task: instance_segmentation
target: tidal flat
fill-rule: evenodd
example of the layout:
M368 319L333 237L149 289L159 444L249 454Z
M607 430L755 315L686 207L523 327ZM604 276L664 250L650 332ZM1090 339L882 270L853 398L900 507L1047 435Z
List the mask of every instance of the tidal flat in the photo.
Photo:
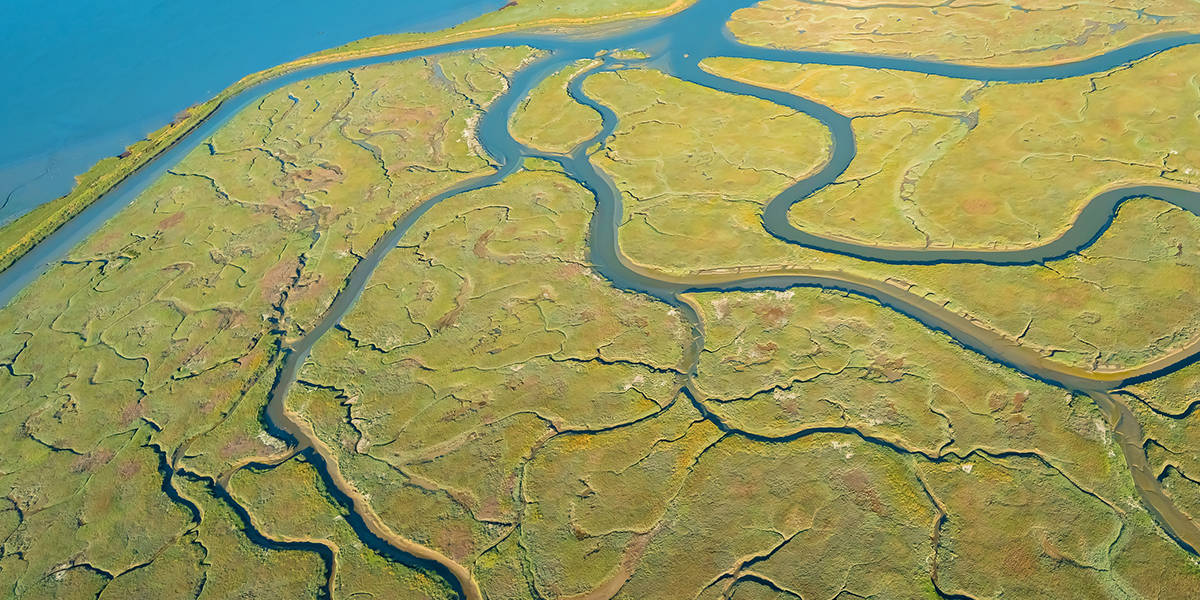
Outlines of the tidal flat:
M607 599L854 598L1187 600L1200 583L1200 467L1196 460L1200 346L1197 197L1190 146L1195 86L1179 73L1198 56L1191 38L1128 60L1115 53L1149 34L1145 28L1028 59L1034 71L990 70L969 78L917 57L877 64L863 47L835 59L754 44L749 16L796 8L785 2L633 2L610 6L521 2L484 20L503 32L531 14L558 13L539 35L487 38L286 82L230 116L0 311L0 594L14 597ZM1131 189L1077 246L1030 261L1003 257L1056 244L1104 190ZM1062 30L1111 14L1090 5L1064 8ZM894 260L896 251L960 252L953 259ZM961 14L985 7L944 7L935 26L956 27ZM405 41L379 39L335 52L372 51ZM948 50L941 59L979 66L989 60ZM645 17L626 27L585 27L632 14ZM768 216L783 201L785 228ZM1152 30L1170 36L1182 19Z
M95 590L144 569L203 523L198 511L164 493L163 471L212 484L285 447L259 423L280 343L311 326L332 299L363 246L369 246L405 207L403 203L492 168L466 135L472 111L478 115L504 86L504 71L518 68L532 53L517 47L372 67L308 81L269 96L212 137L5 311L4 436L3 468L11 509L20 519L6 539L1 585L17 596L37 597L45 579ZM239 527L258 532L251 515ZM237 502L228 494L203 503ZM393 77L406 80L404 87L385 86ZM85 575L52 578L68 569ZM188 542L193 552L207 541ZM139 587L121 593L150 593Z
M703 141L681 142L673 132L699 132L718 127L719 120L692 110L674 112L674 127L623 120L610 147L597 160L625 195L622 246L633 261L679 275L784 266L858 272L943 301L954 309L1064 361L1100 369L1138 365L1176 351L1195 335L1196 306L1187 291L1197 285L1193 241L1199 221L1193 213L1148 198L1125 203L1093 246L1068 256L1036 265L998 267L968 264L884 265L782 243L761 229L760 207L807 172L781 163L763 171L735 167ZM1089 158L1075 138L1063 138L1063 128L1036 133L1033 119L1023 124L1029 138L1017 139L1007 133L978 138L988 119L1003 121L1030 101L1020 94L982 113L960 96L1029 87L1015 84L981 89L977 83L897 72L879 72L847 67L797 67L790 65L714 59L704 64L715 72L805 94L856 115L894 115L868 117L855 160L839 180L793 206L790 215L799 228L872 246L969 247L990 239L984 250L1036 245L1056 236L1094 190L1128 181L1181 180L1174 170L1150 165L1156 140L1164 160L1176 160L1168 147L1176 129L1165 119L1156 134L1140 133L1122 139L1138 141L1125 151L1142 155L1122 162L1103 128L1092 138L1105 147ZM820 130L814 125L811 134L794 127L774 159L814 167L826 154ZM1189 46L1112 74L1136 79L1143 68L1151 79L1175 69L1169 58L1198 56ZM761 151L760 136L734 137L720 151L733 157ZM676 84L651 72L622 71L625 81L652 80L665 95ZM624 148L653 148L661 144L674 149L670 155L641 159ZM694 193L696 177L720 180L721 194ZM733 107L738 97L711 91L708 106ZM628 93L624 104L613 103L618 115L644 114ZM1006 203L1004 210L979 215L970 208L981 202ZM584 87L604 100L603 81L619 82L615 75ZM1161 110L1125 100L1132 121L1142 110ZM1092 85L1086 80L1055 80L1038 86ZM1087 175L1079 178L1061 176L1080 162ZM1037 146L1062 143L1057 158ZM1005 245L1002 232L1010 227L1020 236ZM886 89L888 93L860 101L869 89ZM997 163L969 162L982 153L996 158ZM1056 223L1053 228L1037 229L1035 217ZM959 232L945 239L931 236L936 230ZM848 92L847 81L863 86L863 93ZM1192 98L1196 92L1181 87L1178 98ZM951 185L970 196L966 207ZM1138 287L1136 304L1123 291ZM787 78L803 77L815 91ZM1069 109L1081 125L1087 122L1076 109ZM769 118L772 108L764 103L762 117ZM1012 146L997 147L997 138ZM823 77L830 70L840 78Z

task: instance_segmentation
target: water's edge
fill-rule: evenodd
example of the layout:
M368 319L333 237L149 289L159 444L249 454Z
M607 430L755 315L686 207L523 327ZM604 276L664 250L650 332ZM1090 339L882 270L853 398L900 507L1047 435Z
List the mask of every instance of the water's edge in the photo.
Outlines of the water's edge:
M602 114L603 131L567 155L548 155L520 145L508 133L508 120L518 104L538 82L568 64L610 48L640 48L651 55L644 63L687 81L731 93L758 97L807 113L828 126L833 138L831 157L818 172L773 199L762 214L765 229L786 242L876 262L907 264L981 263L996 265L1036 264L1089 247L1111 224L1118 205L1130 197L1156 197L1200 215L1200 194L1178 186L1134 186L1109 190L1092 198L1063 235L1040 246L1018 250L908 249L884 248L825 238L801 231L787 221L787 209L845 172L856 152L849 120L830 108L787 94L721 78L699 67L704 57L723 56L898 69L962 78L1020 82L1085 75L1108 70L1173 47L1200 42L1200 36L1188 35L1148 40L1078 62L1029 68L968 67L920 60L777 50L744 46L732 40L723 27L731 11L754 2L747 0L700 1L694 7L646 26L626 29L591 39L525 35L507 35L304 69L259 85L231 99L201 126L46 240L0 275L0 297L6 305L29 283L133 199L232 116L268 92L306 78L361 66L464 49L524 45L550 52L512 77L510 88L490 106L478 125L477 138L498 167L495 173L464 183L428 199L404 215L352 270L343 287L315 328L285 350L265 415L271 427L314 454L314 462L360 520L361 533L440 572L464 598L483 598L469 571L438 552L402 538L386 527L337 469L336 459L310 429L285 407L286 398L314 344L352 309L377 265L429 208L452 196L494 185L519 168L525 156L553 160L596 197L596 210L588 229L589 256L596 270L620 289L646 294L680 308L694 332L687 373L693 376L704 333L700 318L683 296L696 292L786 289L800 286L839 290L872 299L934 330L945 332L963 347L1034 378L1093 399L1110 420L1143 503L1167 533L1190 553L1200 547L1200 529L1166 498L1156 477L1142 477L1145 458L1135 420L1111 391L1131 381L1154 377L1194 362L1200 354L1200 344L1144 369L1112 374L1096 374L1057 365L930 302L896 288L837 272L784 272L743 276L670 277L634 266L622 255L616 234L622 213L620 195L610 178L592 165L586 150L608 138L616 126L616 113L585 95L579 75L567 87L572 97ZM620 62L607 59L601 68L621 68Z

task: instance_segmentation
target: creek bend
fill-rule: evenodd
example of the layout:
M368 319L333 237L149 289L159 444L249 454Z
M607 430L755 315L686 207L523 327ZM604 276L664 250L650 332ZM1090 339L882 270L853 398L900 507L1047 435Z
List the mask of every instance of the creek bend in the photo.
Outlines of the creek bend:
M1120 203L1134 197L1155 197L1200 215L1200 193L1181 187L1154 185L1113 188L1091 198L1064 234L1040 246L1009 250L887 248L831 239L802 231L787 221L788 208L841 176L857 153L849 119L835 110L800 97L718 77L699 67L705 57L727 57L893 69L987 81L1028 82L1102 72L1174 47L1200 42L1200 35L1155 37L1076 62L1034 67L978 67L902 58L783 50L745 46L735 41L723 27L733 10L757 3L751 0L703 0L675 15L591 36L504 35L304 69L256 86L234 98L172 148L119 185L0 275L0 297L6 305L34 278L137 196L237 112L272 90L313 76L376 63L486 47L525 45L549 52L512 76L509 88L489 106L477 126L476 137L497 167L496 172L446 189L403 215L357 264L316 326L283 350L265 414L269 429L303 449L341 502L353 513L355 529L366 543L385 555L438 572L464 599L481 600L483 595L469 570L443 554L393 533L341 473L335 455L303 420L286 409L285 400L314 344L351 310L381 260L431 207L450 197L495 185L520 168L526 156L551 160L596 197L596 209L589 225L588 254L594 269L620 289L648 295L678 308L690 324L695 338L685 353L688 380L696 373L704 332L698 313L684 295L699 292L782 290L797 287L831 289L867 298L948 336L966 349L1039 380L1093 399L1116 433L1135 486L1146 507L1166 533L1193 555L1200 546L1200 528L1169 501L1148 465L1137 421L1113 391L1126 384L1150 379L1195 362L1200 355L1200 341L1149 364L1123 371L1093 372L1057 364L941 306L893 285L837 271L783 270L743 275L671 276L635 265L620 250L617 233L622 213L620 194L609 177L591 164L588 151L608 138L618 125L615 112L584 94L581 81L595 68L576 76L567 87L573 99L601 113L602 131L565 155L537 152L514 141L507 126L518 105L540 81L573 62L612 49L636 48L647 52L649 59L619 62L606 55L601 69L619 69L634 63L649 66L686 81L728 93L756 97L809 114L828 127L833 141L829 160L813 174L771 199L763 213L764 229L786 242L875 262L899 264L978 263L1005 266L1042 263L1088 247L1107 230Z

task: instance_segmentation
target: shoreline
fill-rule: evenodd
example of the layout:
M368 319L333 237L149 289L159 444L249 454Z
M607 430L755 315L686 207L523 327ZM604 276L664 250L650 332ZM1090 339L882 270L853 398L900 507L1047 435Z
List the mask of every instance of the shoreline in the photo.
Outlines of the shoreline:
M175 119L129 146L119 155L103 158L75 178L75 185L66 195L49 200L0 227L0 272L4 272L38 244L148 164L152 162L209 119L228 100L255 86L305 68L441 46L513 32L550 27L584 27L628 20L660 17L676 13L693 4L696 0L674 0L666 7L630 11L594 17L549 17L522 23L475 26L471 25L501 15L503 9L490 12L458 25L435 32L387 34L365 38L314 53L244 76L208 100L188 107Z
M497 185L531 159L553 161L560 167L563 175L594 195L596 203L588 219L582 247L586 252L585 267L598 279L607 279L617 290L646 295L665 302L683 313L682 318L691 328L692 338L686 342L675 381L682 386L670 400L689 400L702 419L711 422L722 434L738 436L753 442L786 442L814 434L832 434L856 436L863 441L902 454L918 454L931 462L965 460L981 448L959 455L956 450L942 454L948 443L931 453L908 447L903 435L878 435L856 423L819 422L786 434L763 434L750 427L740 426L710 408L712 399L702 393L694 380L700 376L699 356L705 349L705 317L694 294L710 292L734 292L741 293L802 287L826 290L862 297L913 321L935 334L946 334L965 351L974 352L994 363L1017 371L1028 377L1063 388L1071 394L1091 396L1117 437L1132 475L1134 488L1151 519L1186 551L1195 552L1200 533L1173 505L1150 470L1143 467L1147 459L1139 431L1132 428L1135 422L1109 392L1125 383L1114 375L1057 366L1038 352L1024 348L1015 340L960 311L912 290L912 286L895 285L890 278L882 280L834 269L806 269L767 265L760 270L737 270L732 273L713 272L678 275L667 274L629 258L620 246L623 196L613 176L591 162L591 155L606 147L619 123L616 110L586 95L582 90L583 77L592 70L576 73L568 83L567 92L577 103L594 108L601 116L602 127L592 138L578 142L570 152L551 156L525 147L514 139L507 125L514 109L559 63L568 64L577 57L568 48L538 60L534 68L518 69L495 101L486 105L481 116L467 121L466 136L476 140L480 150L497 169L496 173L473 178L450 186L396 217L391 228L374 241L368 252L357 257L332 299L311 327L302 327L302 335L293 339L284 337L263 347L270 362L248 362L255 370L254 381L242 384L242 398L249 397L260 379L274 373L266 404L250 431L261 425L269 434L285 441L290 436L288 451L276 455L282 463L302 451L325 484L326 497L346 511L347 520L360 542L384 558L411 565L445 578L453 592L469 600L482 600L483 596L472 570L480 567L461 558L453 559L434 546L446 546L448 554L458 555L451 545L439 541L425 542L423 536L392 529L371 504L369 487L357 488L354 481L366 481L369 470L343 475L338 456L353 456L348 444L345 453L334 452L338 445L321 439L309 418L298 408L292 410L288 405L289 390L296 384L317 386L301 379L312 348L356 309L355 305L385 258L413 228L420 226L422 216L429 207L457 195ZM312 72L306 66L328 65L330 70L347 67L347 59L337 58L282 70L284 65L270 69L274 74L257 80L244 78L237 83L247 86L217 102L205 115L183 115L171 127L180 126L184 119L196 119L184 132L162 130L164 137L173 132L179 135L138 166L134 166L108 193L100 192L95 199L107 198L101 204L115 207L110 215L119 213L137 194L137 186L121 186L120 181L153 181L161 164L168 164L193 149L188 140L206 135L206 126L218 126L224 122L222 115L239 109L241 101L253 102L263 83L277 86L288 85ZM266 546L253 535L268 541L291 538L268 538L258 531L268 522L256 522L248 508L239 503L228 487L232 474L242 469L272 463L275 457L261 461L250 458L234 462L218 476L212 488L214 496L229 503L235 514L247 524L247 534L253 542ZM644 532L638 527L636 540L627 545L616 575L597 586L591 593L618 594L628 577L621 578L627 558L640 556L642 546L657 532L654 528ZM341 52L364 52L358 57L379 57L379 61L392 61L397 54L385 44L396 38L361 40L367 46L375 42L383 44L370 50L357 47L330 50L330 56ZM279 302L269 301L279 315L274 324L304 322L288 316L291 311L284 304L288 293L302 278L308 259L302 257L290 287L283 288ZM940 516L934 527L933 561L930 576L937 588L937 541L946 512L918 473L917 478ZM1038 459L1054 471L1059 469L1037 450L1008 449L1004 443L1002 455ZM437 53L449 48L463 48L461 38L450 41L413 46L418 52ZM553 435L540 437L523 458L527 464L546 442L557 435L573 433L570 429L552 426ZM1105 498L1079 485L1063 470L1060 475L1081 491L1093 496L1118 512L1125 524L1125 513ZM525 507L541 500L533 497L516 506L513 528L520 527L526 517ZM327 560L327 589L332 592L338 565L336 558ZM473 39L482 39L480 47L509 38L491 38L493 34L475 30ZM342 394L333 398L347 405L351 404L350 396L331 382L317 382ZM269 326L264 335L286 334L288 327ZM188 441L173 451L172 457L184 456ZM483 552L497 547L512 533L511 529ZM364 453L360 446L366 439L360 430L355 452ZM578 51L582 56L605 46L598 46ZM664 411L671 406L648 397ZM824 167L805 177L815 178L825 171ZM236 403L221 420L232 418ZM170 486L172 474L166 473L165 489ZM80 218L70 225L89 222L87 218ZM319 238L321 229L314 225L314 235ZM596 351L602 363L606 359L600 353L601 345ZM350 425L354 427L354 414L348 414ZM950 416L941 415L952 429ZM1104 403L1110 400L1114 403L1109 411ZM641 32L633 25L635 37ZM1171 365L1189 357L1182 356ZM146 153L155 149L147 145ZM673 5L687 2L677 0ZM246 275L255 271L243 270ZM361 346L351 337L357 348ZM359 309L371 308L364 304ZM648 417L639 417L634 423ZM319 549L313 550L324 557Z

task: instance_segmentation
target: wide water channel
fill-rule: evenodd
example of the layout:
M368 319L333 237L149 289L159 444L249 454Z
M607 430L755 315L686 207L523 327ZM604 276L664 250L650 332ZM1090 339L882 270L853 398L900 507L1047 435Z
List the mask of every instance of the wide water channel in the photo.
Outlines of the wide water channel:
M243 76L321 50L373 35L441 29L503 6L506 0L363 0L341 7L319 0L295 0L286 3L213 0L206 2L174 2L166 0L110 0L106 2L45 2L38 0L9 0L4 3L6 19L0 19L0 72L4 72L5 92L0 98L0 127L5 143L0 149L0 223L70 191L74 178L103 157L111 156L171 120L176 113L197 102L203 102Z
M465 49L526 44L550 52L512 77L510 88L490 106L478 125L477 137L498 170L429 199L399 219L350 273L345 285L317 326L285 350L266 412L274 433L289 437L319 465L326 480L355 515L353 523L368 544L391 556L399 556L438 571L468 599L483 597L468 571L443 555L392 533L340 473L327 447L285 409L284 401L313 345L350 311L380 261L431 206L451 196L497 184L520 167L525 157L540 157L560 163L566 173L596 196L597 208L589 227L589 253L595 269L620 289L646 294L678 307L691 324L695 338L688 353L688 375L694 374L704 334L698 315L680 295L700 291L779 290L801 286L840 290L874 300L952 338L966 348L1027 375L1094 400L1115 431L1137 490L1162 529L1190 553L1200 548L1200 528L1170 502L1148 466L1137 421L1113 391L1126 384L1156 377L1194 362L1200 354L1200 343L1140 368L1117 372L1093 373L1055 363L921 297L889 285L840 272L792 270L746 275L668 276L632 265L620 252L617 231L622 212L620 196L611 179L591 164L587 151L608 138L617 125L616 113L583 94L581 75L567 87L574 99L598 111L604 120L601 132L566 155L548 155L520 145L508 133L509 120L521 100L543 79L575 61L611 49L640 49L650 56L637 62L712 89L761 98L809 114L829 127L834 142L830 158L816 173L792 186L770 202L763 213L763 228L785 242L877 262L906 264L979 263L1004 266L1040 263L1090 246L1110 225L1121 201L1150 195L1200 215L1200 193L1168 186L1137 186L1109 191L1092 198L1065 234L1040 246L1013 250L917 249L884 248L825 238L798 229L786 220L788 207L834 181L848 167L856 152L849 119L830 108L796 96L718 77L698 67L704 58L722 56L893 69L989 81L1026 82L1099 73L1173 47L1200 42L1200 35L1162 37L1140 42L1078 62L1026 68L987 68L908 59L756 48L736 43L723 27L733 10L756 3L752 0L703 0L674 16L590 35L506 35L368 59L312 67L265 83L234 98L186 138L53 235L0 276L0 300L7 303L34 278L132 200L234 114L274 89L309 77L363 65ZM624 63L607 57L597 69L624 69Z

